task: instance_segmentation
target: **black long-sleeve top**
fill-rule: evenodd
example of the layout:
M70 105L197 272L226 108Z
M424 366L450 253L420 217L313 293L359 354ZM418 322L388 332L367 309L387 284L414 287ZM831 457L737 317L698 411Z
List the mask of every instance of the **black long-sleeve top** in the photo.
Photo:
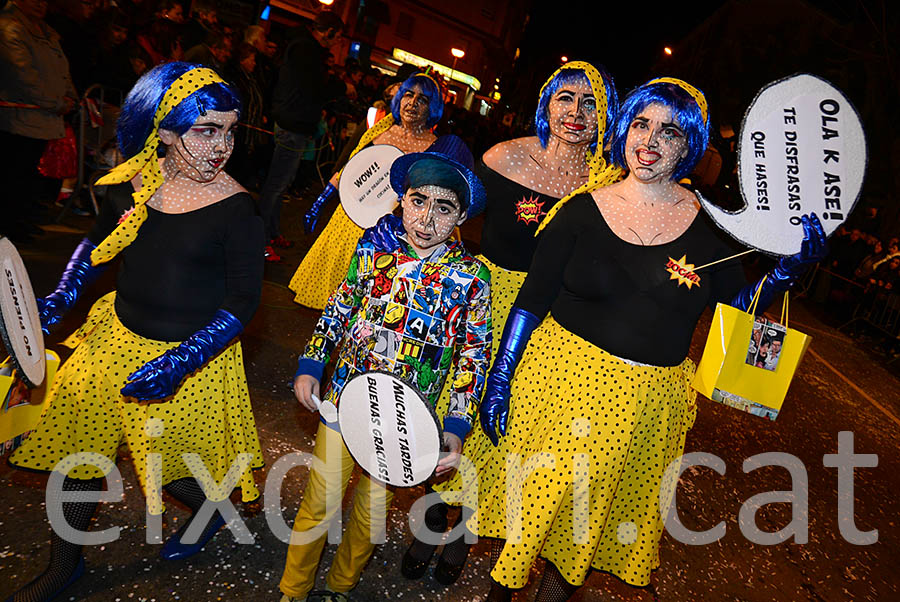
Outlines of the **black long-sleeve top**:
M225 309L246 325L256 310L260 299L263 271L264 230L262 220L256 215L252 199L248 193L238 193L205 207L182 214L167 214L148 207L148 218L141 227L135 240L120 253L121 264L117 278L116 314L126 327L143 337L164 341L182 341L210 322L218 309ZM111 187L94 227L88 235L90 241L97 245L115 228L122 215L133 206L131 185L127 183Z
M616 356L641 363L662 366L677 366L687 355L693 331L704 307L728 301L747 283L740 262L735 259L700 270L695 274L674 265L680 261L697 267L733 255L736 250L719 233L702 210L686 231L672 242L654 246L635 245L621 239L610 229L590 194L582 194L571 199L550 222L543 233L524 284L514 304L542 318L549 312L564 328Z
M480 161L475 170L487 190L487 201L481 239L481 252L491 262L504 269L523 272L528 270L539 240L534 235L540 222L544 219L546 214L560 199L548 196L529 189L525 186L507 178L490 168Z

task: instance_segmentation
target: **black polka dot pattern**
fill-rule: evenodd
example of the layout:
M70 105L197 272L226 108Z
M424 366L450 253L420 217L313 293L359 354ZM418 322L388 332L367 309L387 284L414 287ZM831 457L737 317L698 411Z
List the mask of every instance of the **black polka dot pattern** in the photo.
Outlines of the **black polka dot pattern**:
M532 564L538 554L553 562L567 582L581 586L591 568L611 572L632 585L647 586L651 570L658 566L658 546L663 527L659 511L660 484L668 464L683 453L685 437L696 416L695 395L689 385L695 368L689 359L677 367L634 367L569 332L549 316L533 334L518 368L512 389L512 407L507 433L496 449L482 436L483 445L465 448L475 466L465 478L479 478L479 507L468 526L481 536L508 539L491 577L511 589L525 587ZM528 471L516 471L524 463ZM668 497L672 483L666 483ZM507 478L507 462L512 463Z
M262 467L263 461L246 383L240 343L233 343L201 369L185 378L174 397L163 403L140 404L124 402L119 391L133 371L178 344L150 340L139 336L125 328L114 314L114 292L96 302L83 326L64 343L76 349L58 372L49 395L51 400L34 432L9 460L15 466L44 471L51 471L60 460L76 452L95 452L114 460L120 443L128 444L142 488L147 493L148 463L158 454L161 470L160 485L193 475L181 454L196 454L216 483L221 481L239 453L252 455L251 468ZM239 482L244 502L260 496L249 468L242 475ZM88 479L105 476L98 467L80 466L68 473L71 478ZM150 513L160 514L164 509L157 495L146 495ZM224 491L210 499L224 499L231 491Z
M475 257L482 262L491 271L491 286L492 336L491 358L495 358L498 350L503 330L513 304L528 273L508 270L491 263L483 254ZM476 424L466 439L464 453L468 454L468 450L479 449L484 443L489 441L481 428ZM445 383L444 388L436 405L437 416L444 416L449 408L450 396L452 389L452 379L448 378ZM459 484L451 480L433 486L435 491L459 489ZM476 500L472 500L468 507L475 507ZM458 504L457 500L446 503Z
M306 255L290 281L289 287L295 294L295 300L298 304L318 310L323 310L330 296L344 280L359 239L364 231L348 217L342 206L338 206L328 223Z

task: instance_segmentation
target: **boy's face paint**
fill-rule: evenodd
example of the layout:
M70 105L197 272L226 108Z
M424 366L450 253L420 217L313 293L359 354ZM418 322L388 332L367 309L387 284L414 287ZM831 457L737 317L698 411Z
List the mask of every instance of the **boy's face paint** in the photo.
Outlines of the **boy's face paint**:
M447 240L455 228L466 220L466 212L462 210L460 201L456 192L450 189L432 185L426 185L416 188L409 188L401 199L402 213L402 222L407 234L407 241L421 257L427 256L433 249Z
M584 79L562 85L552 96L547 106L549 131L552 135L572 144L589 143L596 137L598 124L597 119L596 99L589 83Z
M160 130L160 139L169 146L165 160L180 174L197 182L210 182L222 171L233 150L234 134L238 116L236 111L222 112L208 109L205 115L201 115L184 135L180 136L168 130Z
M626 140L625 156L629 171L642 182L668 181L680 162L688 153L687 139L684 132L677 122L670 107L654 102L643 109L630 124Z

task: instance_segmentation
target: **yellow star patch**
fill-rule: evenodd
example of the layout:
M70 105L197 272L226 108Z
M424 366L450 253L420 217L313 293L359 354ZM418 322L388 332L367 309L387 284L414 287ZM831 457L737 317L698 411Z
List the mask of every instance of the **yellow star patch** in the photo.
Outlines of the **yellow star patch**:
M678 260L669 257L667 262L666 269L670 274L670 280L677 280L679 286L685 284L690 290L694 284L699 286L700 282L700 277L693 270L696 264L690 264L686 262L686 255L684 255Z

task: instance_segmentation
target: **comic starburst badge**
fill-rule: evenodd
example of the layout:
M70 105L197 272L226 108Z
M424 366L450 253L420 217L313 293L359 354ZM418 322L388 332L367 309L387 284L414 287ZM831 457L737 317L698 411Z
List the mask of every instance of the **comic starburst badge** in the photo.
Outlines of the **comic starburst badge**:
M667 262L666 269L670 274L670 280L676 280L679 286L685 284L690 290L694 284L699 286L700 282L700 277L693 270L696 264L690 264L686 262L686 255L684 255L678 260L669 257Z
M538 201L539 197L529 195L527 198L523 197L520 201L516 202L516 214L517 220L526 223L524 224L534 223L536 224L540 222L540 218L546 214L542 208L545 201Z

